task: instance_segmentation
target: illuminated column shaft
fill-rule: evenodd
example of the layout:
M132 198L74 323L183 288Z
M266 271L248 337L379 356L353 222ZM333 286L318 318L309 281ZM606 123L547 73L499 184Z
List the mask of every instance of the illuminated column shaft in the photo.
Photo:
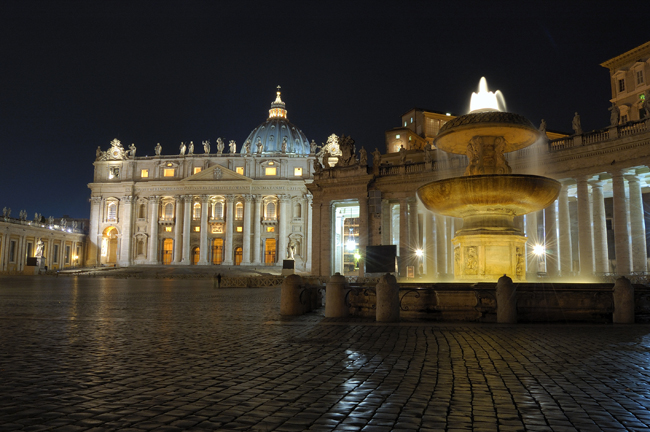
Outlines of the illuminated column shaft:
M588 183L592 186L593 216L593 224L594 230L593 237L594 247L595 273L604 273L609 271L609 266L607 241L606 217L603 190L603 181L596 181Z
M365 251L368 244L368 213L368 198L366 194L358 198L359 206L359 249L361 258L359 260L359 276L363 276L365 273Z
M192 195L183 195L184 203L183 230L182 255L182 264L187 265L191 264L190 236L191 224L192 199Z
M437 235L436 222L435 223L436 216L431 212L426 212L424 215L424 226L423 228L425 236L425 246L424 250L425 256L424 260L425 274L430 278L435 278L437 269L437 243L436 239Z
M253 195L254 201L254 212L253 227L254 231L253 240L253 259L252 263L255 265L261 264L261 228L262 230L261 221L261 215L262 197L259 195Z
M408 207L407 198L399 198L400 206L399 233L399 273L402 277L406 277L406 269L409 246L408 213Z
M558 272L558 245L557 236L556 213L556 203L555 201L548 206L548 207L544 209L545 244L546 254L545 258L546 260L546 270L548 275L552 277L557 276Z
M302 252L307 271L311 271L311 256L313 255L312 244L313 223L312 225L313 212L312 205L313 205L313 197L310 193L306 197L306 203L307 217L305 222L307 225L306 233L307 231L307 236L305 240L305 247ZM365 252L364 254L364 263L365 261Z
M647 264L646 235L641 187L638 179L635 174L631 176L626 176L629 188L629 207L632 256L633 272L643 272L647 271Z
M532 275L536 275L538 271L538 257L534 254L532 249L539 241L537 232L538 225L537 216L537 212L533 212L525 215L526 232L527 240L526 246L527 268L527 272Z
M159 264L158 253L158 233L159 201L159 196L153 196L149 198L151 207L149 212L151 216L150 221L150 232L149 255L149 262L152 264Z
M174 249L173 253L174 263L177 264L181 263L182 257L182 243L183 211L182 198L179 196L175 196L175 215L174 238Z
M448 274L447 269L447 247L449 243L447 239L447 233L446 222L448 218L445 216L437 214L435 218L436 228L437 263L436 267L437 275L444 278Z
M243 255L242 260L242 264L247 265L251 263L251 258L250 260L251 252L251 233L252 211L252 207L253 195L247 194L243 197L245 198L244 209L243 242L242 249Z
M389 200L383 199L381 203L381 245L391 245L391 213Z
M100 211L101 197L91 197L91 209L90 214L89 239L87 251L87 258L86 265L89 266L97 265L99 262L99 254L101 238L99 231L98 233L99 225ZM50 259L49 254L45 258Z
M592 216L589 193L589 186L586 176L580 176L577 180L578 217L579 233L580 274L583 276L591 276L594 271L594 262L592 237Z
M280 211L278 223L279 227L277 258L280 265L282 261L287 258L287 250L288 225L290 217L289 205L290 199L288 195L279 195L280 205Z
M457 219L453 217L447 217L446 226L447 234L446 232L447 246L447 256L446 254L447 262L447 272L450 276L455 274L454 257L454 250L453 239L457 230L456 226L457 224Z
M614 228L616 263L616 273L619 275L629 275L631 271L630 246L629 235L629 218L627 204L627 198L625 192L625 180L623 175L620 171L612 174L613 192Z
M570 214L568 194L568 189L566 184L563 184L558 200L559 241L560 265L560 271L562 275L567 276L571 274L573 270L573 263L571 237L570 220Z
M422 247L419 243L418 216L418 202L417 198L411 198L408 200L409 208L409 246L408 257L409 261L415 268L415 274L419 274L419 258L415 254L416 249L420 249Z
M234 255L233 246L234 215L234 195L226 195L226 237L224 251L224 255L223 265L233 265L234 263L233 259Z
M201 195L201 212L200 239L199 260L198 265L207 265L208 263L207 259L209 246L208 243L208 203L209 195Z
M123 214L121 222L122 232L122 237L120 257L120 266L128 266L131 264L132 222L133 196L124 196L121 201L123 202L122 209Z

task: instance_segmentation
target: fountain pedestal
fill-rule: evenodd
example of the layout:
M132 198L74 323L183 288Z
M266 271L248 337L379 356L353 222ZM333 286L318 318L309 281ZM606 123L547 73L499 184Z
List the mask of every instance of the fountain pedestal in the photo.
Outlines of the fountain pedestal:
M514 280L520 282L526 281L525 245L528 238L520 234L503 235L487 234L476 234L472 235L458 235L452 239L454 247L454 273L457 279L472 281L496 280L503 275L508 275Z

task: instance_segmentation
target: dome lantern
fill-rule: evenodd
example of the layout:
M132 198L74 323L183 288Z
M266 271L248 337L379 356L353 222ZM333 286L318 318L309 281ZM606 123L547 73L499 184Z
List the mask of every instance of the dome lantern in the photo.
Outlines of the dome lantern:
M280 90L281 88L278 84L276 96L276 100L271 104L271 108L269 111L269 118L287 118L287 112L285 108L285 103L281 99L281 94Z

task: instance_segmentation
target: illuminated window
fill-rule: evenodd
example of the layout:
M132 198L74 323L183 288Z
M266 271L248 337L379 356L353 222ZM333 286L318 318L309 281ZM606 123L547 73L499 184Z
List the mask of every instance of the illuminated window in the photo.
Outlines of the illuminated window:
M194 167L193 172L193 174L196 174L202 171L202 168L200 167Z
M197 202L193 204L193 219L196 220L200 219L201 209L201 204Z
M109 221L116 221L117 208L117 204L113 202L112 202L108 204L107 208L107 212L108 216L107 219Z
M218 202L214 204L213 213L213 218L216 219L222 219L223 217L223 204L220 202Z
M235 218L238 220L242 220L243 218L243 214L244 208L243 203L239 202L238 202L235 207Z
M275 176L277 171L275 167L268 167L266 168L265 169L265 175L268 176Z
M173 205L170 201L169 203L165 204L164 209L164 219L170 220L173 219Z
M236 228L236 232L241 233L243 232L243 227L241 226L237 226Z
M623 79L619 79L618 82L619 92L624 92L625 90L625 80Z
M276 208L275 203L271 202L269 202L266 207L266 219L269 220L275 220L276 218Z
M270 226L266 228L267 232L271 233L275 232L275 227Z
M149 176L149 170L147 169L142 169L141 172L141 178L148 178Z
M407 122L405 120L404 124L405 128L407 126Z
M175 169L173 168L165 168L164 171L164 177L174 177L175 175Z
M171 232L172 230L172 228L170 227L165 227L165 231L167 232Z
M409 141L413 140L412 139L412 136L409 136Z
M400 134L396 134L396 139L400 139L401 135Z
M296 177L302 176L302 168L300 167L296 167L298 168L294 168L294 176L298 176Z
M413 123L413 119L411 116L410 121L412 123Z
M244 175L244 167L236 167L236 173L242 175Z
M194 226L194 231L196 232L200 232L200 226L196 226L195 228Z

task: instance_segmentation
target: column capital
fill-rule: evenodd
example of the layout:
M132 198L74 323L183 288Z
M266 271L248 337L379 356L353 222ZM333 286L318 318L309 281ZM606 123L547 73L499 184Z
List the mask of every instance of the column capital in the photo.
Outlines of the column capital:
M210 197L209 195L203 194L204 195L200 195L200 199L202 203L207 203Z
M225 199L227 203L233 203L235 199L235 195L231 194L227 194L229 195L225 195Z
M604 180L599 179L597 180L593 180L588 182L588 184L594 188L602 189L604 181Z
M153 202L157 203L160 197L161 196L154 195L152 197L151 195L148 199Z
M630 182L634 182L639 183L640 181L640 180L636 174L627 174L629 175L624 175L624 178Z
M102 201L102 197L100 197L94 196L96 197L91 197L90 200L92 204L100 204Z
M121 200L126 204L131 204L134 199L134 196L130 195L126 195L121 198Z
M182 195L183 200L187 203L187 202L191 202L193 198L193 195Z
M253 199L256 203L259 203L263 201L263 199L262 195L258 194L253 194L251 195Z
M249 203L253 201L254 199L254 195L250 194L244 194L244 198L245 202Z
M279 193L278 198L281 203L286 203L290 201L291 200L291 196L287 194L280 194Z

